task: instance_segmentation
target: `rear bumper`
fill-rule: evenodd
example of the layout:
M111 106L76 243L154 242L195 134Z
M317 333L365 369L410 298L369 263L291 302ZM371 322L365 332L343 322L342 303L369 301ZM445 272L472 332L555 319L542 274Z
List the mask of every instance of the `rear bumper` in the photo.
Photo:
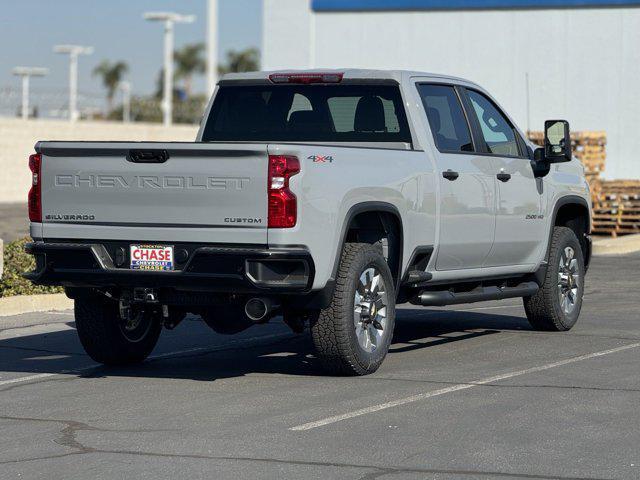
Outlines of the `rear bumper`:
M26 247L27 252L35 255L36 267L33 272L26 273L25 277L38 284L86 288L101 288L108 287L125 288L132 287L171 288L176 290L250 294L257 293L300 294L309 293L315 274L313 259L308 251L301 247L272 248L237 246L223 246L195 244L173 244L176 270L160 272L129 270L129 245L136 241L90 242L49 241L29 243Z

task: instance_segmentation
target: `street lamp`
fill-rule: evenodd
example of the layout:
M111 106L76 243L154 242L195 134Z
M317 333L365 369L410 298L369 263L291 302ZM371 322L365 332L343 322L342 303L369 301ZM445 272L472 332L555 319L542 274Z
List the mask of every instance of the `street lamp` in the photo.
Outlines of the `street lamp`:
M31 67L17 66L12 69L13 75L20 76L22 79L22 96L21 115L24 120L28 119L29 115L29 84L31 76L44 76L48 74L49 70L41 67Z
M208 17L207 22L207 59L206 63L207 75L207 91L210 97L214 91L217 80L217 63L218 57L217 42L218 28L217 30L218 18L218 0L208 0L208 6L207 13Z
M163 113L163 122L165 126L171 125L172 121L173 81L173 47L174 41L173 37L174 23L190 23L194 22L196 17L193 15L183 15L171 12L148 12L143 15L144 20L155 21L160 21L164 22L164 70L163 93L162 107Z
M123 122L127 123L130 122L130 117L131 95L131 83L127 81L121 81L119 84L119 88L122 92L123 108Z
M78 63L78 56L82 54L85 55L89 55L93 53L93 47L82 46L78 45L56 45L53 50L55 53L68 54L70 63L69 70L69 118L72 122L79 118L79 113L77 107L77 95L78 73L77 67Z

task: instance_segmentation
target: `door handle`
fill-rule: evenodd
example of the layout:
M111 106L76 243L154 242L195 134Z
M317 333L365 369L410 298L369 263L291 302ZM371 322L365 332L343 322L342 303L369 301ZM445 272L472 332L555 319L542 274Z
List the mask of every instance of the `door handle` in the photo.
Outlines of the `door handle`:
M452 181L456 180L459 176L459 173L450 169L446 170L447 171L442 172L442 176L446 179Z
M166 162L169 158L169 154L166 150L160 149L162 150L129 150L127 158L130 161L134 163L162 163Z
M511 174L501 172L496 175L498 180L505 182L509 181L511 178Z

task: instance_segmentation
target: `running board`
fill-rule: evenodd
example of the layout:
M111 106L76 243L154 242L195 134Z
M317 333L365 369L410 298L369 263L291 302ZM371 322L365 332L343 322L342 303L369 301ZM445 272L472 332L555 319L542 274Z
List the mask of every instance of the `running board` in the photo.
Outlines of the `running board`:
M524 282L515 286L505 287L493 286L479 287L469 291L458 292L454 292L450 290L440 291L424 291L416 296L413 303L424 306L443 306L455 304L459 304L501 299L530 296L536 293L539 289L538 283L533 282Z

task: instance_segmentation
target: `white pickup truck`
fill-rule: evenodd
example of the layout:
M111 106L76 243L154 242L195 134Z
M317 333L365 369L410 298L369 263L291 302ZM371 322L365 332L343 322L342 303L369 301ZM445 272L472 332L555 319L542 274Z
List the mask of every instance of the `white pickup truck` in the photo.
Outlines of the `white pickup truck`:
M188 312L198 314L217 332L234 333L279 314L296 332L308 325L319 359L332 373L358 375L374 372L383 361L392 339L397 303L438 306L523 296L527 315L534 329L570 330L579 316L591 248L589 191L580 162L572 158L568 122L560 120L545 121L545 146L538 148L528 140L494 99L482 87L460 78L409 71L342 70L326 71L264 72L224 75L206 111L195 143L103 142L38 142L29 163L34 176L28 202L33 242L28 247L38 266L26 276L39 284L62 285L75 301L76 327L82 343L91 358L109 365L142 361L153 349L163 326L173 329Z

